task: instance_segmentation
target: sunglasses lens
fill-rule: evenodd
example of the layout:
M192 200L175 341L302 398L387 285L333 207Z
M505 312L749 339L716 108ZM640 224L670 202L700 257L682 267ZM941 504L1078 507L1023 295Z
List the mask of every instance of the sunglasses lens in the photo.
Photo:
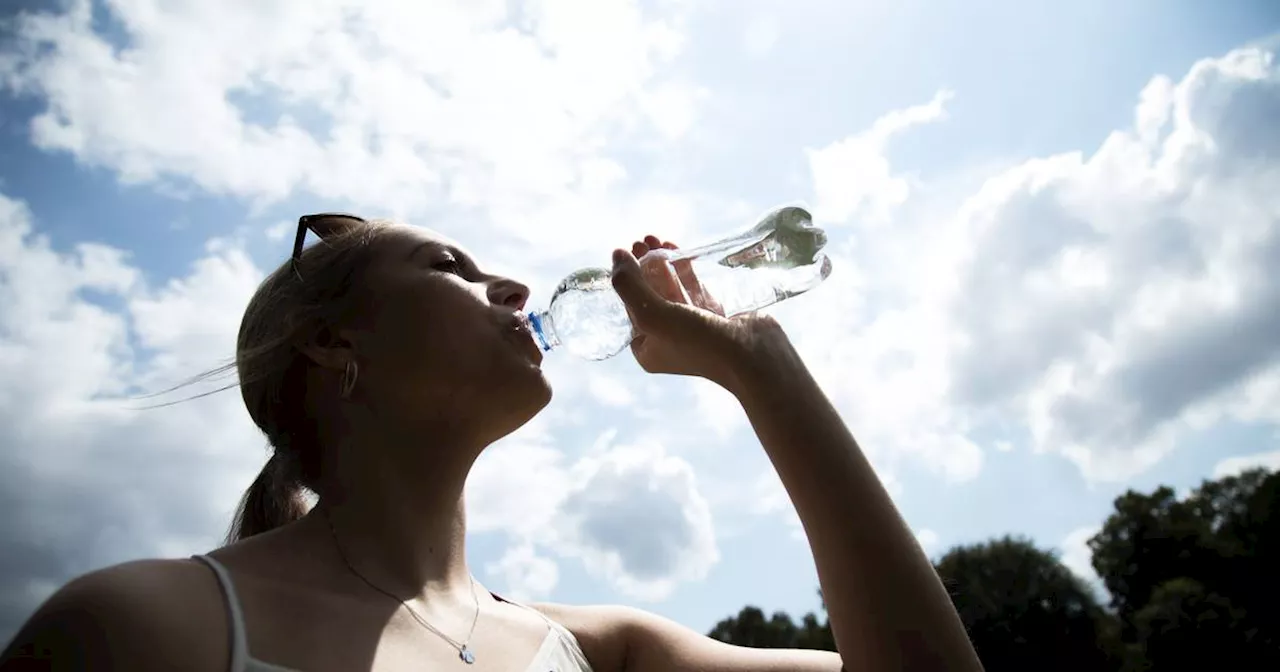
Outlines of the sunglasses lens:
M356 216L340 214L322 214L320 215L311 215L300 218L292 258L295 266L301 256L307 231L311 231L322 240L348 231L355 227L365 224L365 220Z
M363 219L348 215L319 215L307 220L306 227L322 239L341 234L365 223Z

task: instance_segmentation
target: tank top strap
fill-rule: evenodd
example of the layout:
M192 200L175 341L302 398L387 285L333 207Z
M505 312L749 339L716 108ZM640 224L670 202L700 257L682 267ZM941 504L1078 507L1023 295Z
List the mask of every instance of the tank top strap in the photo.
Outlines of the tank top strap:
M206 555L196 555L191 558L202 563L211 569L216 577L223 595L226 606L230 636L230 672L240 672L245 669L248 661L247 638L243 612L228 570L218 561Z
M496 593L490 592L490 595L497 601L512 605L530 612L536 615L546 623L550 627L554 629L558 624L540 611L522 603L506 598Z
M549 629L564 646L567 654L571 660L565 661L572 664L582 672L591 672L591 667L575 635L566 627L545 615L539 610L516 601L505 598L495 593L490 592L491 596L496 600L527 610L535 614L545 622Z

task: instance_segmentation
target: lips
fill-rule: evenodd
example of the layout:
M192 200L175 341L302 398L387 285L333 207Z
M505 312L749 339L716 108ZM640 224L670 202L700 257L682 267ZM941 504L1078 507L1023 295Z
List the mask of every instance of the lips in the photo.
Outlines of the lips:
M512 331L516 333L518 339L528 348L531 353L531 357L536 364L541 362L543 358L543 353L536 343L531 324L526 314L522 311L516 311L512 313L511 325Z

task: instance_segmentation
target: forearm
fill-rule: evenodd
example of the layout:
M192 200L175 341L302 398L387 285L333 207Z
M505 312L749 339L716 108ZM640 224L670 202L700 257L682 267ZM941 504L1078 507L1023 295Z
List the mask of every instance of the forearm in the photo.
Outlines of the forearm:
M766 352L756 352L751 369L731 390L737 396L799 514L811 547L836 642L848 670L977 670L982 669L943 586L849 431L784 336L769 341Z

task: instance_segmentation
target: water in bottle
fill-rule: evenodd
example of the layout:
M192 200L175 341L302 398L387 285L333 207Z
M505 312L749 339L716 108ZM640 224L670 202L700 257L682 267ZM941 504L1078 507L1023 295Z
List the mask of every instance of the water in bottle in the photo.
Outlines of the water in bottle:
M639 261L647 275L665 272L667 278L676 278L676 262L689 262L706 302L726 317L754 311L809 290L828 277L832 264L822 250L826 243L825 231L813 225L811 214L801 207L785 206L770 212L748 231L692 249L650 251ZM537 342L544 350L563 349L589 360L605 360L626 348L635 336L622 300L612 288L610 268L585 268L573 273L560 282L552 296L547 309L527 314Z

